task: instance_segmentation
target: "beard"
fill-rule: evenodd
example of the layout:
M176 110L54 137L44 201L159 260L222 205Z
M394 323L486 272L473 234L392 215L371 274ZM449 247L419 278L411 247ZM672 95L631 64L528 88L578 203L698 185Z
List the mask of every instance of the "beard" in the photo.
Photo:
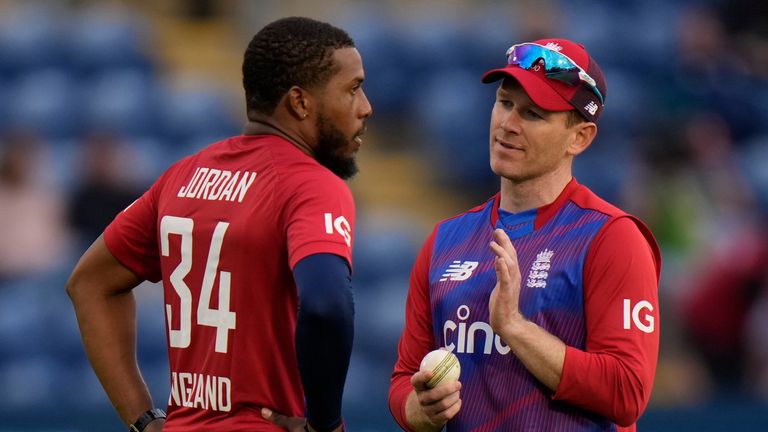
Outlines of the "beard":
M354 155L350 156L346 156L344 152L351 144L350 140L338 129L328 122L324 116L319 115L317 120L318 136L318 145L315 151L315 158L319 163L327 168L340 178L346 180L352 178L358 171L358 169Z

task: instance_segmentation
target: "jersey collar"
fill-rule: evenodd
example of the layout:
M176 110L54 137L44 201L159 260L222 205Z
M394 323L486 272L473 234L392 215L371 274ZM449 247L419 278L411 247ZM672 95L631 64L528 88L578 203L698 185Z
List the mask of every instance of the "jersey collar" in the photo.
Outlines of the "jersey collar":
M557 198L551 203L538 208L515 213L504 212L502 219L502 226L498 226L500 219L499 209L500 201L500 193L497 193L493 198L491 213L491 228L505 227L509 230L521 229L532 220L533 224L533 230L538 229L547 223L563 206L571 197L580 185L575 178L572 178Z

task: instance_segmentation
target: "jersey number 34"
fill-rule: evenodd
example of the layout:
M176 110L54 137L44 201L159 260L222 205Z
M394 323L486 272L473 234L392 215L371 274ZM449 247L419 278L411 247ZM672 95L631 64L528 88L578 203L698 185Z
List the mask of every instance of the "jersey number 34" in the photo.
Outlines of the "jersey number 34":
M227 353L229 331L235 329L236 321L236 313L230 310L230 273L218 270L220 255L223 239L229 224L225 222L218 222L213 232L198 303L196 320L198 325L208 326L216 328L215 352ZM169 346L177 348L187 348L191 341L192 311L192 296L190 288L184 280L192 268L192 257L194 221L190 218L164 216L161 220L160 228L161 234L161 253L165 257L170 255L169 239L172 234L181 236L180 250L181 260L170 276L170 282L180 299L179 321L180 325L177 330L172 327L173 310L170 304L166 304L166 315L169 334ZM214 309L210 307L212 290L218 274L218 307Z

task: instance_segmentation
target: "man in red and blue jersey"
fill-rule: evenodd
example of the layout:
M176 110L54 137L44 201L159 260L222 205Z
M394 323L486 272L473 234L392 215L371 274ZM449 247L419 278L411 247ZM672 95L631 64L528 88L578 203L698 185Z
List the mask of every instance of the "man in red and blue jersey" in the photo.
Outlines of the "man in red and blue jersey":
M364 77L361 58L348 34L332 25L305 18L285 18L267 25L253 37L244 55L243 75L248 121L243 135L219 141L171 166L144 195L117 216L79 261L66 288L73 301L87 354L115 409L131 431L343 431L341 400L352 347L354 307L351 286L352 246L356 207L345 181L357 172L355 158L371 107L361 87ZM163 281L171 377L167 415L154 407L136 362L136 315L132 289L144 280Z
M512 46L507 53L507 65L484 74L484 83L500 81L490 123L490 165L500 179L500 192L482 205L439 223L424 244L412 271L406 309L406 321L391 382L389 404L393 416L404 430L420 431L528 431L633 431L650 398L659 348L658 286L661 258L654 236L641 221L602 200L572 177L572 160L590 146L597 132L596 121L603 110L607 87L601 70L582 45L563 39L546 39ZM421 359L428 351L443 347L457 355L461 365L461 380L427 388L430 372L418 370Z

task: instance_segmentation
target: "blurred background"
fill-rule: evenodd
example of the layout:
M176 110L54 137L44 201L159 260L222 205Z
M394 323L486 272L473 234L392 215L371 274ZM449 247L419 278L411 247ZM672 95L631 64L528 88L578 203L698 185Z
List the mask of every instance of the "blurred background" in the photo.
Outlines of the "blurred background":
M365 89L375 110L358 160L362 171L351 183L358 207L355 253L356 339L345 397L345 415L351 431L395 431L386 403L388 383L402 326L409 271L419 247L435 223L484 201L496 191L497 181L488 168L488 125L495 87L479 83L482 72L505 63L504 52L511 44L545 36L566 37L585 44L604 69L608 83L607 104L596 143L576 161L576 178L610 201L646 220L662 246L664 263L661 286L662 344L653 398L639 424L642 431L764 430L768 421L768 100L768 2L742 0L510 1L405 0L353 1L266 0L0 1L0 431L114 431L124 430L85 359L72 308L63 288L78 257L120 210L143 192L172 162L218 139L239 134L244 121L240 66L243 52L252 35L265 24L281 16L300 15L326 20L347 30L357 42L366 70ZM147 283L138 288L140 363L158 406L168 401L168 382L161 287Z

